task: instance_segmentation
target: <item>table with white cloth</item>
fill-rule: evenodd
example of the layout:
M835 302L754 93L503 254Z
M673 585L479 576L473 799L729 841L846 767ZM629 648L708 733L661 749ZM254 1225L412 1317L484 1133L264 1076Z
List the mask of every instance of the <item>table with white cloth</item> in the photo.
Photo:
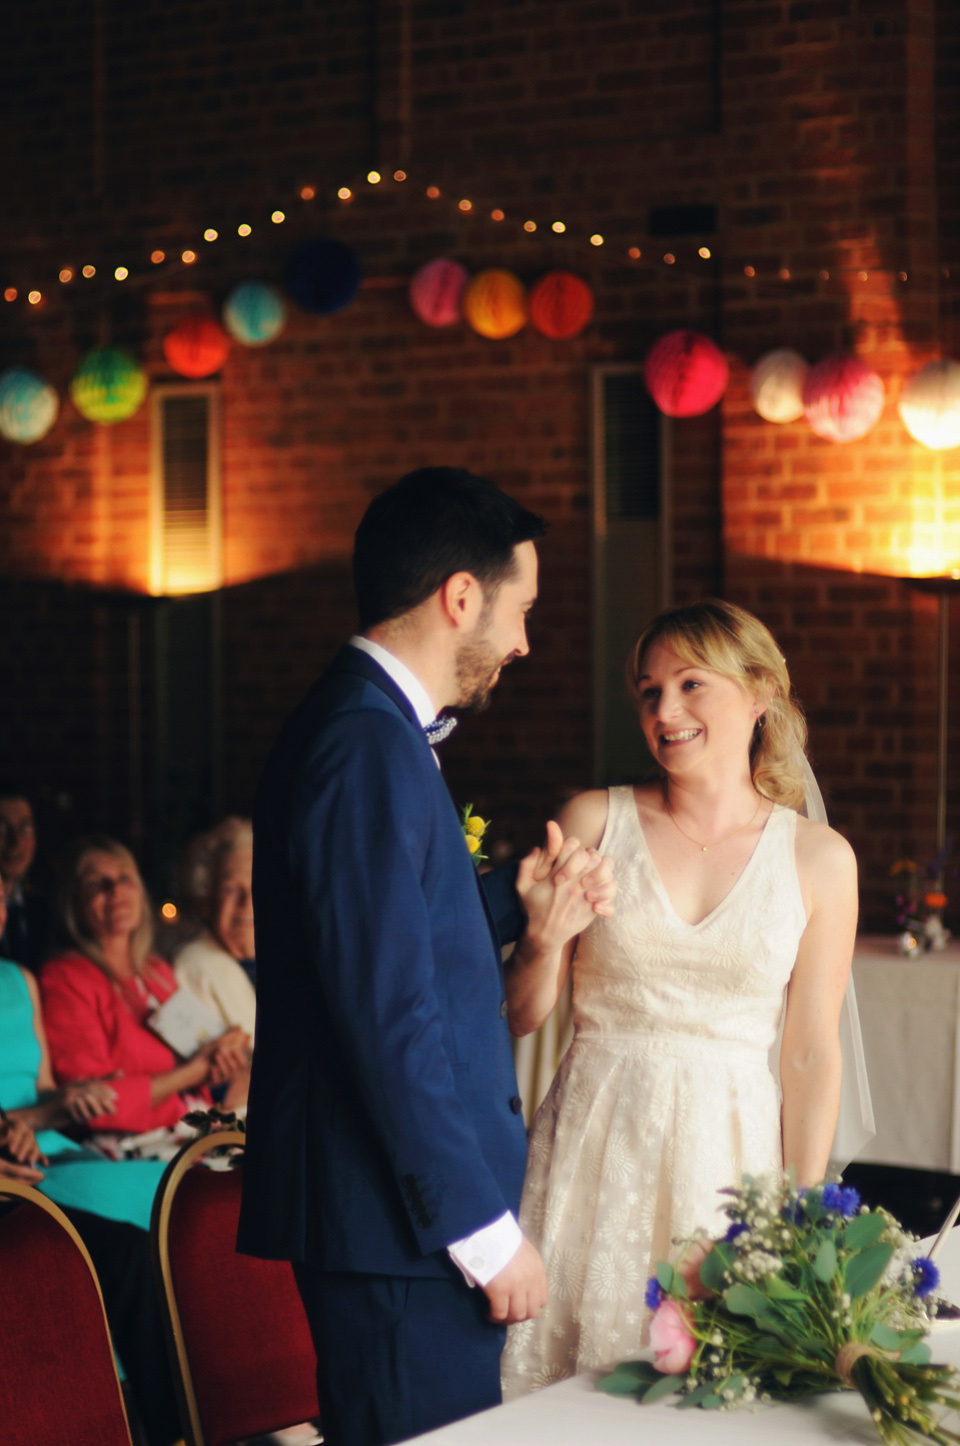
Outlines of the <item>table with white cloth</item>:
M960 1174L960 944L952 940L945 950L906 957L899 953L894 936L859 937L854 954L854 975L865 1056L876 1124L876 1136L858 1157L859 1161Z
M817 1443L850 1442L865 1446L880 1446L880 1439L858 1392L827 1393L798 1403L765 1405L726 1412L680 1410L666 1400L644 1407L631 1398L609 1396L595 1390L596 1373L585 1373L415 1439L436 1446L584 1446L594 1441L607 1446L643 1446L647 1443L669 1442L671 1446L766 1446L813 1446ZM960 1230L953 1230L937 1259L945 1292L953 1300L960 1298ZM936 1328L931 1340L934 1361L960 1366L960 1325ZM956 1430L955 1417L947 1425Z

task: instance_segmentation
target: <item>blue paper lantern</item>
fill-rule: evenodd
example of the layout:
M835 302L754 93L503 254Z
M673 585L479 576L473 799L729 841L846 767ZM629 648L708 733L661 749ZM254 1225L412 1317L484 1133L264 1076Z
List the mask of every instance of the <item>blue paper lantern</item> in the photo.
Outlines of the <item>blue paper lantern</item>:
M302 309L315 314L331 314L347 306L354 298L359 287L361 276L359 264L355 252L343 243L332 239L317 239L305 243L295 251L286 268L285 283L288 291Z
M247 281L234 288L227 298L223 308L223 318L226 329L237 341L246 346L255 347L267 344L280 334L286 323L286 304L276 287L257 281Z
M0 433L8 440L27 445L42 438L51 428L58 414L59 400L56 391L37 374L24 368L9 368L0 375Z

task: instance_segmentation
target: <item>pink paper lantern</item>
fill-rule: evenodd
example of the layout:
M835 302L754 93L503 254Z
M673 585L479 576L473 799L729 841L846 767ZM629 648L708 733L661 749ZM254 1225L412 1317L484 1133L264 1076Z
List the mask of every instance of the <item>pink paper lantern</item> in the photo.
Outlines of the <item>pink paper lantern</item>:
M756 364L750 374L749 386L752 403L758 414L767 421L779 424L790 423L804 415L803 385L809 369L808 364L800 354L788 348L779 348L766 353Z
M721 351L709 337L692 330L675 330L665 335L651 348L644 365L645 382L654 401L661 411L670 417L690 417L706 413L721 399L728 382L728 364Z
M960 446L960 363L945 359L930 363L911 377L903 387L898 405L901 418L909 434L920 443L933 450L944 450Z
M809 369L803 388L804 413L811 428L819 437L836 442L848 442L862 438L873 428L882 413L884 401L884 386L880 377L863 361L855 356L843 354L829 357Z
M438 258L427 263L417 271L411 281L409 295L412 308L421 321L432 327L446 327L461 320L463 294L469 280L469 273L460 263L448 258Z

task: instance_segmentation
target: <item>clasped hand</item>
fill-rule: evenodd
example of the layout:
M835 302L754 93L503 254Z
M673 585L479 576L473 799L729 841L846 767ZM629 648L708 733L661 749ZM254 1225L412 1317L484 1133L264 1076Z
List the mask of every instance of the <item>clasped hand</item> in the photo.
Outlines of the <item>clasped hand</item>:
M616 888L612 862L593 848L587 848L575 837L564 838L560 825L551 820L546 826L545 846L534 848L519 864L516 888L528 915L528 934L535 937L540 948L547 950L558 948L587 927L595 916L607 917L613 913Z

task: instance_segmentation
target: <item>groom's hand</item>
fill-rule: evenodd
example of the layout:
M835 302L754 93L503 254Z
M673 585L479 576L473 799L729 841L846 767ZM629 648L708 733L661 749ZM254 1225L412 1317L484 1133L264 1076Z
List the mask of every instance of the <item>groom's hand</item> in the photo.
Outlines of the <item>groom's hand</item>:
M524 1237L518 1250L505 1267L483 1288L490 1304L490 1317L496 1324L512 1324L537 1317L547 1301L547 1279L540 1256L532 1244Z

